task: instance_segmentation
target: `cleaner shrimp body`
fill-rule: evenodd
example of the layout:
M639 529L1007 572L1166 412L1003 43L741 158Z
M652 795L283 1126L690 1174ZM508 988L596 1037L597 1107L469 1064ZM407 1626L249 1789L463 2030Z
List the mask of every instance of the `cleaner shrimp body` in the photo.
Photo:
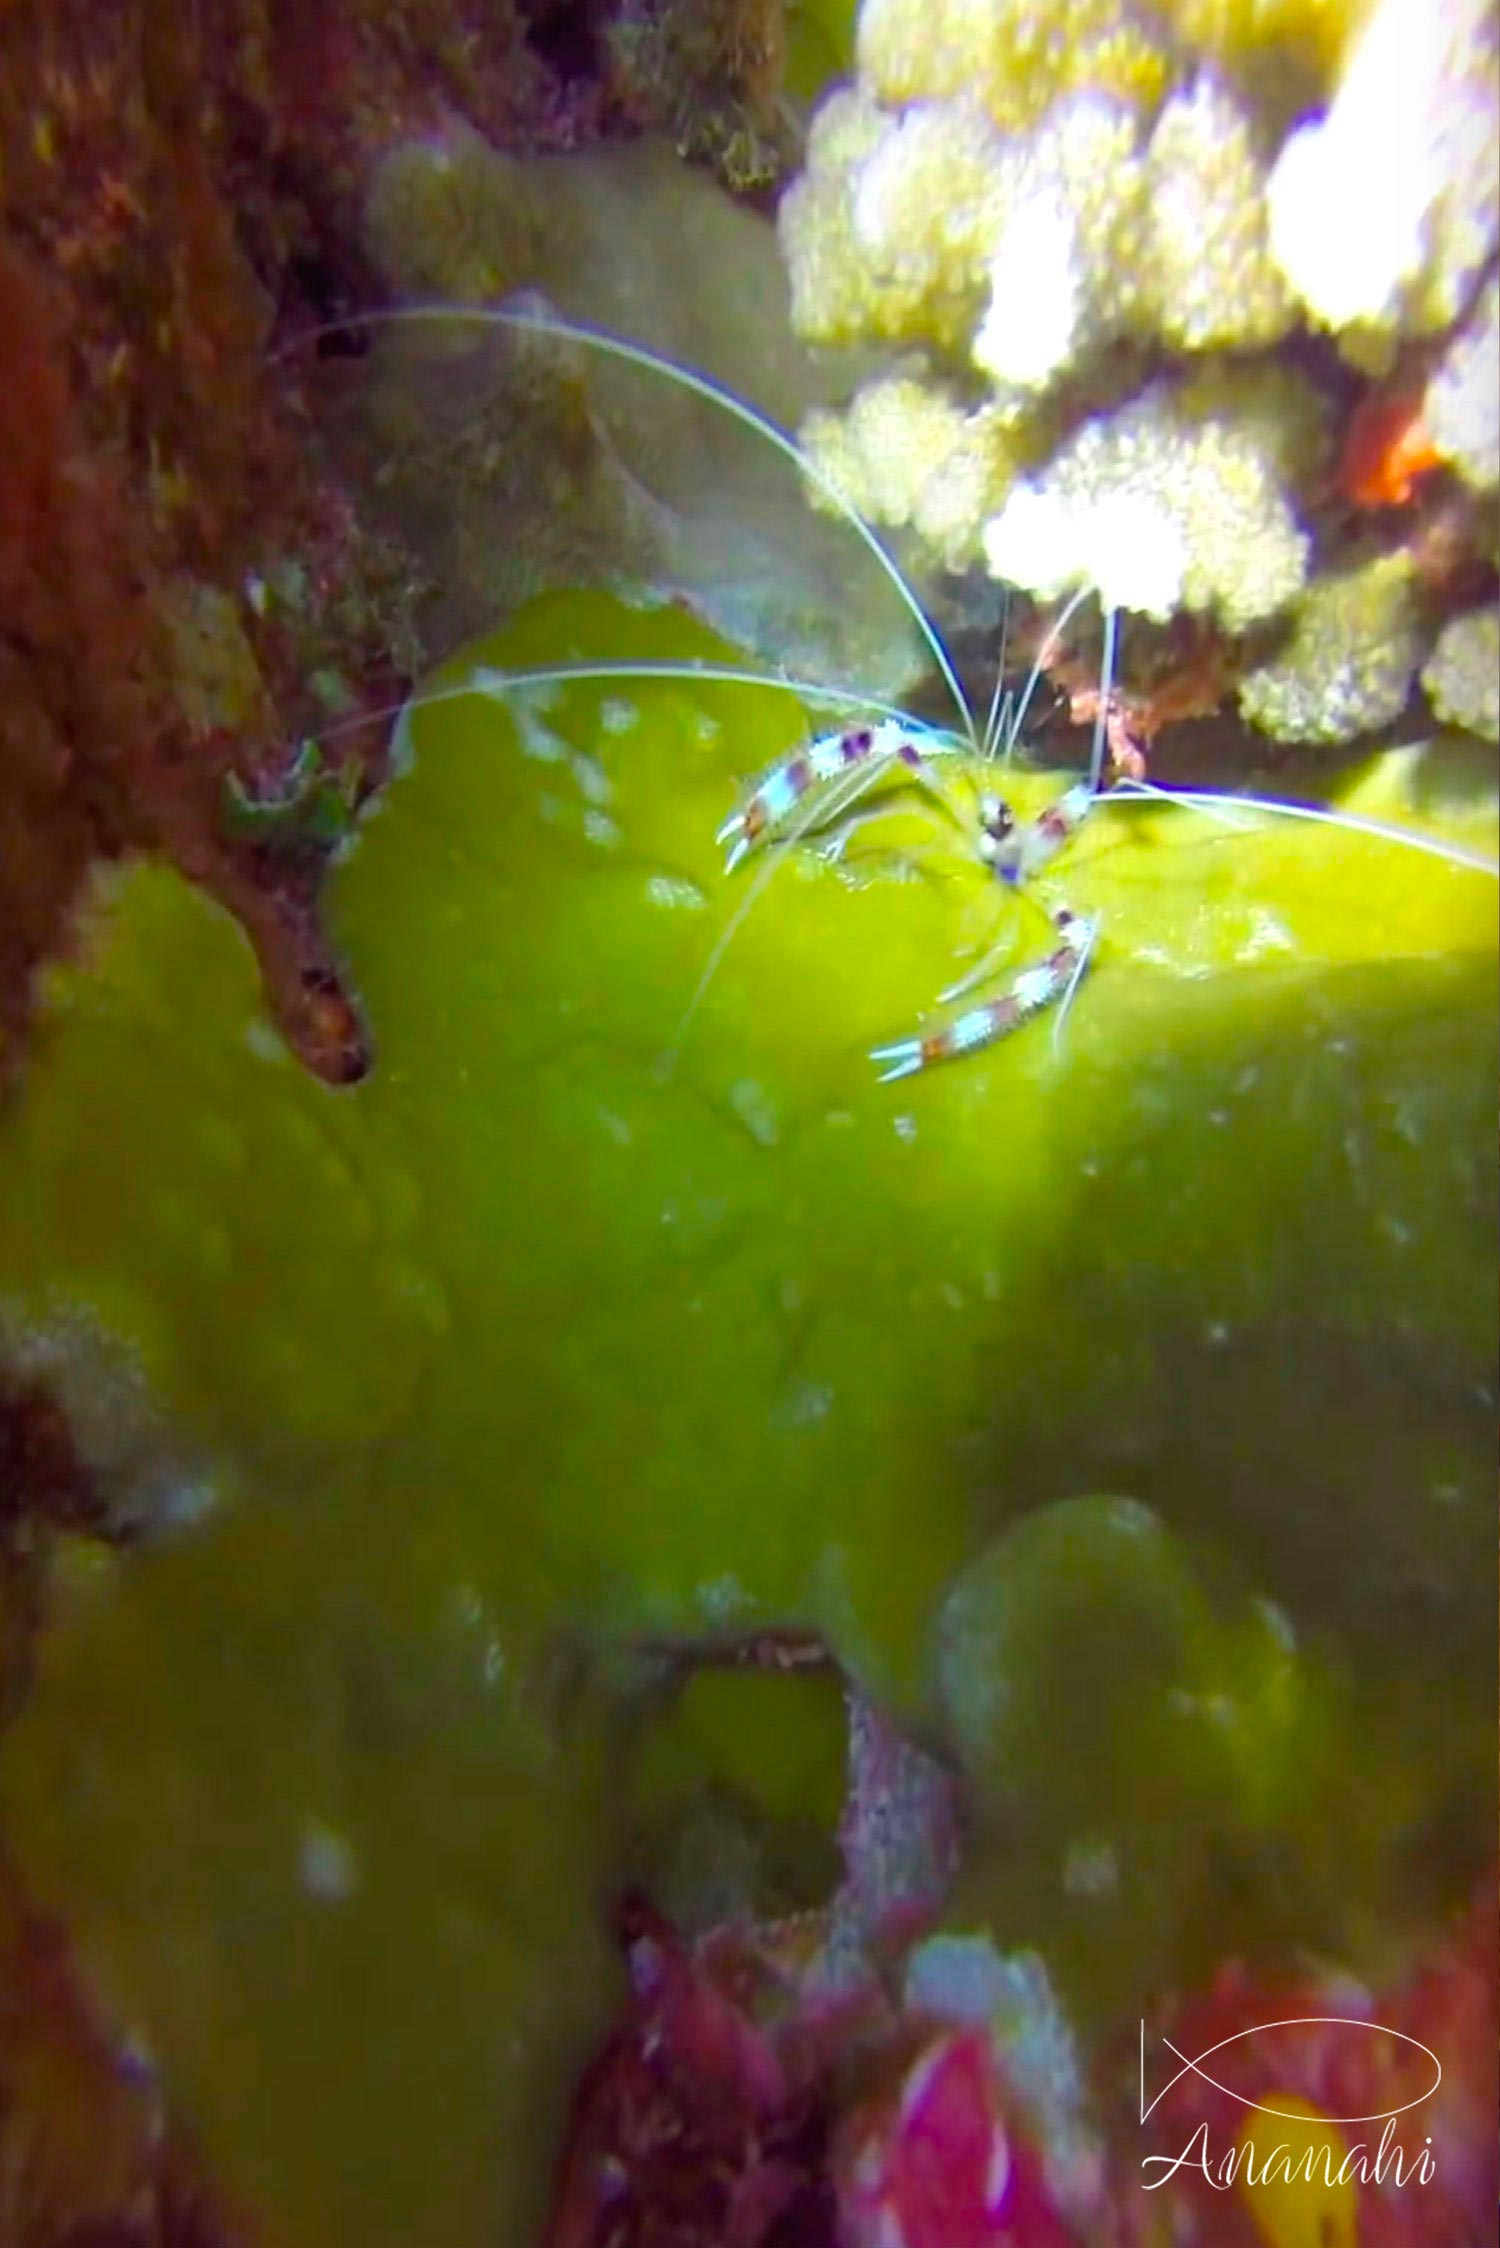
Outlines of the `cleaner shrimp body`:
M1119 613L1103 603L1103 643L1090 769L1034 818L1020 822L1003 798L977 781L997 754L1014 752L1051 650L1092 588L1076 589L1052 627L1017 699L1004 690L1004 625L989 720L979 729L942 635L890 552L830 475L772 418L739 394L641 343L533 304L403 306L347 316L305 335L275 357L306 349L326 337L407 322L471 323L480 329L541 335L650 371L737 422L789 461L860 540L905 606L957 711L961 729L950 733L913 719L889 702L770 671L704 662L570 662L505 673L488 671L423 701L476 692L499 700L532 687L582 681L666 678L786 687L809 702L861 713L858 718L806 740L759 777L717 832L731 873L754 853L762 862L712 949L664 1059L673 1063L726 951L787 853L807 841L837 859L852 831L887 810L861 801L885 781L921 789L1000 883L1019 893L1051 867L1097 804L1150 800L1192 808L1233 828L1241 823L1226 807L1312 822L1419 851L1495 880L1500 869L1488 853L1330 806L1153 786L1116 755L1113 786L1105 780ZM1057 904L1048 913L1057 940L1044 956L1014 973L996 995L952 1007L998 971L1003 948L995 946L938 999L950 1011L930 1029L872 1050L883 1082L899 1079L985 1049L1054 1007L1060 1024L1094 956L1101 918ZM370 719L366 714L322 729L326 739Z
M978 852L1002 882L1018 887L1044 870L1071 839L1095 803L1101 791L1087 779L1071 786L1033 821L1018 824L1006 801L990 793L980 798Z
M777 834L796 842L850 807L880 775L894 768L921 784L956 821L975 855L1007 886L1018 890L1043 872L1066 846L1101 795L1105 741L1102 719L1096 726L1091 770L1030 821L1018 822L1009 804L991 788L981 786L970 811L931 769L910 729L897 718L875 727L821 736L777 763L720 831L719 841L733 841L727 871L732 871L756 840ZM1059 1025L1088 966L1099 930L1099 919L1059 907L1049 915L1062 940L1048 955L1020 971L998 995L951 1014L930 1031L871 1050L884 1083L992 1046L1044 1010L1060 1006ZM1017 704L1002 699L1003 652L983 739L970 728L969 746L983 767L1004 742L1007 756L1014 747L1041 672L1035 667ZM984 981L999 950L993 947L967 975L939 995L940 1003L952 1002ZM1117 623L1112 611L1106 617L1100 710L1109 702ZM951 751L964 746L934 735L926 748ZM811 806L789 830L788 823L805 801ZM819 801L815 789L842 780ZM844 833L866 816L849 817Z
M1020 822L1005 799L983 788L971 813L927 762L934 752L951 755L957 744L919 738L911 727L889 720L818 736L795 749L759 778L741 806L723 825L716 840L732 844L726 870L731 873L758 843L809 840L892 771L926 788L953 816L978 859L1004 884L1018 890L1044 871L1071 840L1101 793L1091 780L1077 781L1034 818ZM1100 921L1061 906L1049 914L1060 940L1048 954L1018 972L997 995L950 1013L929 1031L871 1050L885 1083L989 1048L1055 1004L1066 1007L1089 965ZM952 1002L984 981L997 952L991 950L968 975L939 995L941 1002Z

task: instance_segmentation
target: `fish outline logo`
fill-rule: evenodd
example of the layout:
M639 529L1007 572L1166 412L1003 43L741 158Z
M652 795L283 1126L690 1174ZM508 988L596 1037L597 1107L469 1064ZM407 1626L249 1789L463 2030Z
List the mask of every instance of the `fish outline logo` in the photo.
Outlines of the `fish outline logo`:
M1190 2059L1163 2034L1160 2041L1182 2065L1148 2104L1146 2097L1146 2021L1140 2021L1140 2123L1144 2125L1164 2097L1187 2075L1195 2075L1215 2090L1250 2110L1295 2123L1306 2121L1305 2110L1284 2110L1256 2100L1209 2074L1202 2064L1226 2048L1267 2032L1303 2027L1338 2027L1393 2039L1424 2054L1434 2070L1432 2082L1417 2095L1395 2107L1384 2107L1365 2113L1346 2115L1323 2114L1323 2121L1337 2125L1390 2121L1432 2099L1442 2083L1442 2065L1437 2055L1419 2039L1368 2018L1322 2015L1293 2017L1255 2024L1233 2032Z

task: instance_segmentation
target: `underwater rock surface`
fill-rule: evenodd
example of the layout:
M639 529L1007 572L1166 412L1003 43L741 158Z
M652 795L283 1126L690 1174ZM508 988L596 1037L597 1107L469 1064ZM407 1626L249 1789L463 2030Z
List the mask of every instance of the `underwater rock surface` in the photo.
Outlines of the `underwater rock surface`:
M367 1015L377 1067L357 1088L313 1082L265 1026L246 944L222 913L160 867L121 876L77 965L53 976L27 1092L0 1116L0 1298L7 1334L47 1338L83 1383L122 1348L186 1462L199 1515L132 1553L64 1552L30 1704L0 1745L0 1808L28 1879L67 1920L102 1993L158 2057L220 2173L288 2241L448 2248L536 2225L569 2080L608 2012L612 1978L593 1908L617 1863L620 1808L598 1696L549 1688L559 1649L789 1621L817 1626L858 1679L962 1756L995 1805L1034 1803L1029 1831L1001 1818L968 1879L1005 1945L1036 1940L1079 2010L1107 2019L1145 1975L1186 1976L1238 1936L1374 1943L1402 1909L1451 1900L1491 1846L1486 1637L1492 1623L1495 958L1492 885L1373 840L1146 806L1100 810L1045 890L1106 917L1097 962L1056 1043L1047 1026L892 1092L867 1063L1013 914L1023 962L1047 926L905 812L832 867L795 855L771 879L685 1031L687 1000L750 872L726 885L711 841L738 783L807 730L785 691L639 682L532 690L512 710L477 692L410 719L412 761L377 802L334 881L330 917ZM1175 1914L1153 1919L1144 1880L1165 1830L1132 1794L1108 1834L1079 1833L1075 1800L1031 1722L994 1732L984 1686L1006 1676L991 1608L955 1672L954 1602L1008 1551L1106 1707L1114 1686L1102 1641L1023 1516L1091 1490L1150 1505L1164 1558L1132 1579L1142 1612L1175 1614L1197 1655L1145 1683L1228 1700L1232 1754L1167 1743L1164 1788L1196 1787L1203 1847L1184 1848ZM587 595L545 600L472 658L480 665L724 654L681 615ZM1301 1663L1328 1797L1290 1772L1311 1734L1262 1721ZM144 1416L117 1464L97 1426L93 1461L127 1509ZM1416 792L1431 772L1409 758L1371 778L1362 801ZM1452 823L1487 840L1490 808ZM1014 775L1023 809L1050 784Z
M772 225L653 139L565 157L505 156L468 129L395 146L373 177L365 222L371 254L390 285L418 314L374 330L370 371L332 422L344 462L371 510L396 529L427 575L423 619L428 645L446 650L545 588L632 579L677 595L714 626L789 673L894 695L924 668L912 621L847 526L809 509L801 473L723 408L656 369L644 369L554 336L428 316L434 306L536 305L606 330L730 391L789 429L829 395L829 377L790 329L787 282Z

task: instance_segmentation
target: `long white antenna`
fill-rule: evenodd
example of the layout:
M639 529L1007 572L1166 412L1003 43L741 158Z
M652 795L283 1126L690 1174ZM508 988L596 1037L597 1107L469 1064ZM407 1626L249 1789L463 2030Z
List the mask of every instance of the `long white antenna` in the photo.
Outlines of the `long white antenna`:
M326 336L399 323L436 323L466 320L518 330L549 334L590 347L621 361L662 373L693 394L702 397L759 434L781 451L854 528L911 613L960 713L966 738L977 748L972 714L947 648L903 572L867 522L834 482L781 425L738 393L648 347L608 330L546 310L458 304L391 307L350 316L315 327L271 356L273 363L289 358Z
M1080 606L1092 596L1094 589L1086 584L1077 590L1068 601L1057 621L1049 628L1028 678L1026 686L1008 727L1004 753L1007 760L1012 755L1020 738L1029 707L1042 674L1046 656Z
M1332 807L1322 807L1246 794L1168 788L1127 777L1118 782L1101 801L1107 806L1134 800L1186 805L1222 815L1225 806L1323 824L1420 851L1455 867L1500 880L1500 863L1477 850L1401 826Z
M472 697L487 700L503 699L508 691L558 685L659 680L757 686L784 690L798 698L825 706L867 711L898 721L939 754L956 737L914 721L900 706L882 699L781 673L766 673L709 660L678 662L644 659L602 663L582 662L514 669L480 665L460 684L423 691L308 730L320 744L386 719Z
M1010 587L1002 588L1001 626L996 675L980 746L980 755L986 759L993 757L1001 729L1007 720L1003 702L1011 597Z
M1090 789L1093 794L1098 795L1102 775L1106 742L1109 698L1113 686L1118 610L1112 605L1106 607L1104 613L1104 642L1101 669L1100 696L1096 714L1090 764Z

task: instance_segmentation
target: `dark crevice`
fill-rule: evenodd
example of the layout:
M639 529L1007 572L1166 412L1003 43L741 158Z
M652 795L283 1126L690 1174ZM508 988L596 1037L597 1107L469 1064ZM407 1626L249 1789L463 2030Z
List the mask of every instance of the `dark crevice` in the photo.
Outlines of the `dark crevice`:
M527 0L521 11L529 47L565 86L597 81L608 76L607 60L601 35L600 9L588 0Z

